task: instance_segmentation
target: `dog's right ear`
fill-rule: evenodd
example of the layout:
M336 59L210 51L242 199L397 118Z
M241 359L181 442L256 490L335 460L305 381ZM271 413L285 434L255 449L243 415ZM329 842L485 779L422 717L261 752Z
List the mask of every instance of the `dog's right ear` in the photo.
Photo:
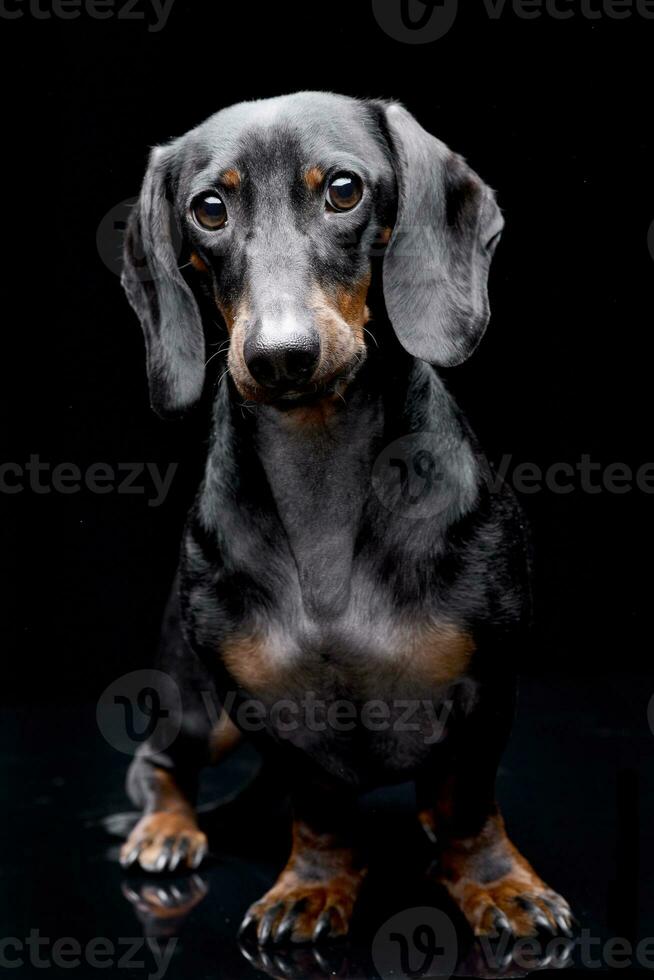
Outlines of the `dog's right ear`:
M170 163L172 148L153 148L139 199L130 214L125 240L121 281L131 305L139 317L144 332L151 404L154 410L163 417L176 417L188 410L200 399L204 383L205 345L200 312L192 292L179 270L179 250L175 246L177 228L173 201L169 195Z

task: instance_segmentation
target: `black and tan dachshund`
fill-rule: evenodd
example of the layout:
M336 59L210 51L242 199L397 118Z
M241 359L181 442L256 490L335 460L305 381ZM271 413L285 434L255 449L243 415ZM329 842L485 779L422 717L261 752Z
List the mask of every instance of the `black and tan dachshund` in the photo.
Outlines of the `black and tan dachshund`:
M287 785L293 811L293 851L275 886L248 911L242 928L261 944L314 941L346 934L366 870L356 809L360 792L387 784L415 780L419 819L438 849L437 875L476 933L570 931L569 905L541 880L507 837L494 792L496 770L511 727L517 655L524 646L529 617L528 552L521 515L509 491L493 486L482 452L435 370L464 362L478 344L489 319L487 275L504 224L493 193L459 156L426 132L400 104L320 93L302 93L225 108L179 139L155 149L127 230L123 284L144 329L152 405L164 417L185 413L213 388L205 379L211 326L218 320L224 332L222 375L213 395L212 433L204 477L188 519L163 639L163 669L174 677L182 693L182 715L170 720L176 737L144 745L130 768L128 792L144 813L122 849L122 862L154 872L199 865L208 847L193 810L199 772L246 736L259 747L272 782ZM210 690L225 709L217 725L205 705Z

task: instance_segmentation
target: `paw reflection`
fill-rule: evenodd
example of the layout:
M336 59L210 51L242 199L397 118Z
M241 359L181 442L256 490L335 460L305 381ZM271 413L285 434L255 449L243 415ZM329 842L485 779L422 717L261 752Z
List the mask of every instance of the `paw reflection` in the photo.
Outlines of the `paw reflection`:
M565 937L551 939L531 937L513 941L505 934L476 940L463 961L458 964L456 973L477 978L497 978L524 977L534 971L564 969L571 966L575 940Z
M247 961L258 971L278 980L322 980L326 977L339 978L350 978L363 977L364 974L352 969L345 949L319 949L309 946L296 946L285 949L263 949L254 943L240 942L240 950Z
M121 892L133 907L137 918L142 924L147 935L155 937L175 935L188 915L205 897L209 890L207 882L199 875L164 881L148 882L138 885L123 883Z

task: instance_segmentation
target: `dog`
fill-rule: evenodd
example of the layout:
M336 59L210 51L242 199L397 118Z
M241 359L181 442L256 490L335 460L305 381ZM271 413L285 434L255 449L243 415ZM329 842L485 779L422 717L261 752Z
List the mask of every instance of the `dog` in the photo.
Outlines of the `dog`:
M122 283L144 330L151 405L162 417L178 417L211 397L212 428L205 473L186 526L162 643L162 666L180 686L182 705L170 720L174 735L141 745L128 774L128 793L143 813L120 852L123 865L158 872L200 865L208 846L194 809L199 771L222 758L245 736L260 749L269 784L285 785L292 804L292 850L278 881L245 915L241 932L260 945L313 942L346 936L367 868L356 806L360 793L387 784L415 781L418 817L438 852L435 874L478 936L504 929L519 937L545 930L570 934L572 916L567 902L542 881L508 838L494 792L496 770L512 724L517 656L526 641L529 623L529 547L522 517L508 488L490 490L490 472L475 438L436 371L468 359L489 323L488 275L504 222L493 193L461 157L427 132L400 103L305 92L227 107L179 139L153 149L139 199L127 225ZM223 708L218 720L209 718L200 693L212 689ZM223 342L209 359L209 336L217 321ZM220 363L220 383L207 382L207 359Z

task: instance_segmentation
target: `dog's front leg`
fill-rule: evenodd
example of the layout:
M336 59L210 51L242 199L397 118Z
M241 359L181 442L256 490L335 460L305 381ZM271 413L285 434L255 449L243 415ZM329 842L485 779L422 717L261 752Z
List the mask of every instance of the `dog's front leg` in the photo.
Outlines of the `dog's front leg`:
M130 770L129 781L132 798L144 809L143 815L133 829L121 850L121 863L125 868L138 864L146 871L155 872L171 871L184 867L197 868L207 853L208 845L206 836L198 827L193 799L194 791L185 786L181 775L174 767L164 768L144 753L137 757Z
M503 930L519 937L536 935L542 932L571 936L572 916L567 902L542 880L508 837L501 814L496 809L488 815L480 829L476 833L457 835L454 831L448 834L441 851L437 877L461 910L476 935L487 935Z
M452 748L451 755L432 772L425 773L416 783L421 823L440 851L435 876L459 907L476 935L492 934L501 929L518 936L535 935L543 931L571 935L572 914L567 902L542 880L508 837L502 816L495 801L496 771L510 725L511 707L503 692L496 692L489 707L481 707L467 722L465 731Z
M250 908L241 926L240 937L245 940L252 935L260 945L286 943L304 943L343 936L348 933L354 908L365 874L355 842L355 801L350 795L312 786L293 795L294 818L292 851L288 861L274 886Z

